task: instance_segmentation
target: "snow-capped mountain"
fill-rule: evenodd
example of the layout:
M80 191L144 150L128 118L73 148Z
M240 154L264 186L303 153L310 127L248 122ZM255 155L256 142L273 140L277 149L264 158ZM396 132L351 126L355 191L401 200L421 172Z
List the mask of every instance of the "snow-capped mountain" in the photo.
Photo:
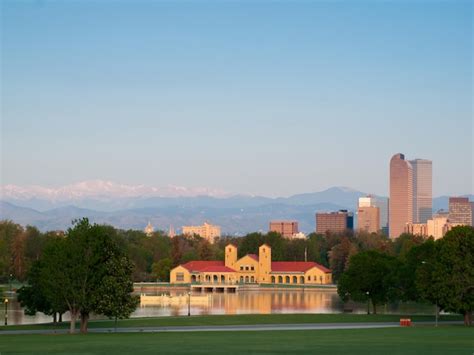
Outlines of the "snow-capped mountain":
M148 197L193 197L202 195L216 197L224 197L229 195L225 191L203 187L199 187L191 188L171 185L164 187L157 187L142 185L132 185L122 184L110 181L98 180L89 180L56 188L46 187L35 185L25 186L11 185L6 185L0 186L0 198L6 200L16 200L43 199L51 201L71 201L91 198L98 199L123 198Z

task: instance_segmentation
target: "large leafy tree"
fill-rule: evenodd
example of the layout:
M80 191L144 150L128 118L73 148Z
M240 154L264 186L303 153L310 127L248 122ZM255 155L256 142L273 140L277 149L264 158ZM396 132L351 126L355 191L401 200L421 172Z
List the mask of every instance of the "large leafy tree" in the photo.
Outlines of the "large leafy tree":
M32 264L27 277L27 285L20 288L17 292L18 296L18 300L24 309L24 313L28 315L34 315L38 312L53 316L54 323L56 323L58 313L61 320L61 315L67 311L67 307L63 300L59 297L57 293L52 292L47 296L48 294L41 276L42 272L42 262L39 260Z
M434 294L427 298L420 291L418 283L422 281L423 285L429 285L432 283L432 279L431 275L432 267L436 259L436 245L434 240L431 238L424 243L414 247L407 252L405 256L400 258L403 262L398 270L399 278L399 288L401 301L409 301L422 302L427 300L433 302L433 304L437 303L437 298Z
M395 257L376 251L368 251L358 253L350 258L348 268L341 276L338 283L338 294L344 300L350 299L361 302L370 300L373 306L374 313L376 313L377 305L384 304L397 297L397 275L396 271L399 266L399 262Z
M95 298L94 312L105 315L110 318L114 318L116 322L120 319L128 318L136 308L139 302L138 296L131 296L133 289L133 282L131 276L133 270L133 266L129 259L123 255L106 260L106 266L107 271L103 278L99 287L93 295Z
M64 301L67 306L71 316L71 322L70 331L74 333L76 320L80 316L81 324L81 332L86 332L90 313L102 313L115 317L128 316L135 301L131 295L131 279L132 267L123 249L118 242L115 229L109 226L91 225L87 219L82 219L69 229L66 236L61 243L55 243L45 249L43 258L42 277L48 298L54 297L53 294L59 295ZM102 303L98 301L107 296L113 291L116 301ZM119 309L112 310L113 306Z
M442 309L449 312L459 313L464 315L464 323L469 326L472 322L472 313L474 309L474 228L467 226L459 226L454 228L446 234L444 238L436 241L436 248L435 255L428 261L424 263L417 273L417 286L423 298L437 304Z

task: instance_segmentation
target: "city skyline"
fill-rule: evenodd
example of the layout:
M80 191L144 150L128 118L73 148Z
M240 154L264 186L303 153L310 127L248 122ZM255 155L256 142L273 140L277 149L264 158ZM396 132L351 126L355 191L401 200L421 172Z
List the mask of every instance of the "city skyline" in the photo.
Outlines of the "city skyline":
M0 184L60 186L96 178L134 185L204 187L236 194L283 196L341 186L384 196L389 192L386 161L397 150L434 161L433 196L470 194L473 190L471 23L469 2L443 3L323 3L273 4L268 8L265 2L187 4L181 3L76 3L3 1L2 6L2 99ZM454 128L447 133L446 124Z

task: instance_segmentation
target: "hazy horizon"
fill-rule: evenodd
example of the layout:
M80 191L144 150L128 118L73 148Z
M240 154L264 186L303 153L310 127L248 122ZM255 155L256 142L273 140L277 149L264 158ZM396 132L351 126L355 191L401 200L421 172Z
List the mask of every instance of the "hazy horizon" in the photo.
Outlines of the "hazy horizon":
M0 184L35 185L57 187L97 178L130 185L203 187L227 192L276 197L323 190L336 185L379 195L388 196L389 160L394 153L404 153L408 160L419 158L433 160L433 196L470 194L474 192L472 98L472 5L470 1L442 2L267 2L166 2L98 2L2 1L1 164Z

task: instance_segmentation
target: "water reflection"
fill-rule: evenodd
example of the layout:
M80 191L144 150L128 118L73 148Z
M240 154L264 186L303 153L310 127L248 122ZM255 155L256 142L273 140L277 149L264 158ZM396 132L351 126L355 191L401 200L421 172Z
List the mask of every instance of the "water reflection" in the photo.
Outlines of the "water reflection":
M344 305L339 298L335 290L288 291L267 290L263 291L252 291L233 293L211 293L207 303L191 304L191 315L232 314L245 314L298 313L341 313L348 310L354 313L365 313L368 305L353 303ZM150 305L138 307L131 317L147 317L187 315L188 309L187 303L176 304ZM25 316L23 310L16 300L11 300L8 313L9 324L25 324L51 322L53 318L40 313L34 316ZM381 313L430 314L432 310L431 305L410 304L395 304L379 307L377 311ZM167 293L172 296L187 295L186 291ZM62 317L64 321L70 320L67 314ZM3 322L4 314L3 308L0 317ZM90 317L94 319L99 317Z

